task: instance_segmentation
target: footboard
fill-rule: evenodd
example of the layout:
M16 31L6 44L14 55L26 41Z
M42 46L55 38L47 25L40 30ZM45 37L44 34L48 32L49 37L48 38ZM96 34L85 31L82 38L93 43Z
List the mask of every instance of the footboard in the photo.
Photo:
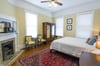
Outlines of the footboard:
M84 50L77 49L79 48L73 48L69 47L67 48L63 48L60 50L58 50L54 48L49 51L51 52L58 51L63 53L66 54L71 55L76 57L80 57L80 56L83 51Z
M79 47L72 46L63 44L51 44L50 48L51 50L49 51L53 52L55 50L63 53L77 57L80 57L81 54L84 49Z

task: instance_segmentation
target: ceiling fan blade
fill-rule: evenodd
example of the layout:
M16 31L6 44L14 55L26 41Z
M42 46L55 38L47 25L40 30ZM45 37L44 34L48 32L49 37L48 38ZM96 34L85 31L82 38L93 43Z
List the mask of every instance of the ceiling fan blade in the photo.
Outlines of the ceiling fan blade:
M55 3L57 3L57 4L62 6L63 4L59 2L56 1Z
M41 3L49 2L51 1L41 1Z

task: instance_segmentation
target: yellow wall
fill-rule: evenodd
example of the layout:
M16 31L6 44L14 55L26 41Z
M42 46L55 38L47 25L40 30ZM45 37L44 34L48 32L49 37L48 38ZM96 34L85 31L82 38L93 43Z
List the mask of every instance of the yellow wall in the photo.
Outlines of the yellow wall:
M17 29L18 27L18 35L17 33L18 37L18 42L19 40L18 44L23 44L23 39L24 31L23 26L24 28L24 23L22 22L25 22L24 19L23 15L24 17L24 11L20 8L14 6L10 4L9 4L7 0L0 0L0 14L2 14L6 16L14 17L15 18L17 22L17 27L18 25Z
M52 17L44 16L46 15L39 14L38 17L38 33L44 35L42 33L44 32L42 31L43 29L42 23L44 22L48 22L52 23L53 21L52 22Z
M71 37L75 36L76 28L76 14L69 14L71 15L66 15L64 19L64 36L73 36ZM67 24L67 20L68 18L72 18L72 24ZM72 25L72 30L67 30L67 25Z
M18 37L18 44L20 47L20 44L24 44L25 28L25 10L22 8L17 7L13 5L9 4L7 0L0 0L0 14L6 15L7 16L14 17L15 18L17 22L17 26L18 34L17 33ZM42 22L52 22L52 18L41 14L38 14L38 33L41 34L42 34ZM31 12L32 12L32 11L31 10Z
M25 10L21 8L17 7L16 8L16 17L18 25L17 23L18 27L19 35L18 33L19 38L18 36L19 39L19 43L21 44L24 44L24 40L23 42L25 34ZM49 17L41 14L37 14L38 16L38 34L42 34L42 23L45 22L52 22L52 19ZM30 10L29 12L31 12Z
M100 9L96 9L94 13L94 18L93 23L94 21L93 26L93 33L94 35L99 33L97 32L100 31Z
M18 28L17 26L18 30L18 36L19 44L24 44L24 40L25 32L25 19L24 15L25 17L24 10L24 9L17 7L16 8L16 16L17 24Z
M64 19L64 36L73 36L71 37L75 36L76 28L76 24L77 14L69 14L71 15L66 15ZM100 31L100 9L95 9L97 10L94 10L93 23L93 30L92 31L93 35L97 34L98 30ZM66 24L66 19L69 19L67 18L72 18L73 20L72 26L72 30L70 31L66 30L67 22Z
M0 14L2 14L13 17L17 20L18 32L19 30L18 34L19 32L18 36L19 44L23 44L24 40L23 42L24 39L25 33L25 16L24 12L25 14L24 9L17 7L14 6L8 3L7 0L0 0ZM64 18L64 36L75 36L76 28L76 14L69 14L71 15L66 15ZM38 33L41 34L42 34L42 22L53 22L56 20L54 18L46 16L42 14L38 14ZM96 9L94 12L93 27L94 31L96 29L100 29L100 21L99 23L100 19L100 9ZM66 25L67 27L66 19L68 18L73 18L72 29L71 31L66 30Z
M7 15L8 16L15 17L15 7L7 2L7 0L0 0L0 14Z

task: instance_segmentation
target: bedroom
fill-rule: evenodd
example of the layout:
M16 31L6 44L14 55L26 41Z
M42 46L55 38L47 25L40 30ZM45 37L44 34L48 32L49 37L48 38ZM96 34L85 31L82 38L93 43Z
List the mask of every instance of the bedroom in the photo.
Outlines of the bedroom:
M74 9L70 10L72 9L70 9L66 11L67 10L60 12L62 13L58 12L54 14L57 16L59 16L66 15L64 17L64 21L66 24L66 19L72 17L73 19L73 27L71 28L73 28L71 31L67 31L65 26L64 31L64 36L70 36L74 37L75 35L76 28L75 30L76 24L76 13L79 12L78 10L80 10L80 12L82 12L90 10L94 10L94 17L93 26L93 30L98 29L100 28L100 24L99 20L100 22L99 16L100 18L100 4L99 6L100 1L98 0L98 1L86 6L83 6L85 5L78 7L80 8ZM1 4L0 9L0 14L6 15L7 16L14 17L16 19L18 27L18 32L19 30L18 37L18 46L17 50L20 50L23 46L24 42L23 39L25 35L25 17L22 16L25 16L24 8L20 8L20 7L12 5L13 4L8 3L8 1L6 0L1 0L0 3ZM42 26L42 22L54 22L54 17L51 17L51 13L50 15L46 10L44 11L34 7L35 8L29 8L28 7L29 11L37 12L35 13L39 12L39 13L38 17L39 15L38 23L39 21L38 27L39 25L38 29L38 33L41 34L42 34L42 28L41 30ZM24 7L24 5L22 6ZM32 7L31 5L30 7ZM56 15L57 14L59 15Z

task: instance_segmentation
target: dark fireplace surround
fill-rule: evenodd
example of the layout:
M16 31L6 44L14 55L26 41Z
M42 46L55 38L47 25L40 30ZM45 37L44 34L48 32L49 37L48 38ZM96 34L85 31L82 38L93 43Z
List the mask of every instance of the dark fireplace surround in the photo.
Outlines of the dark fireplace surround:
M3 61L8 60L14 55L15 49L14 51L15 47L15 38L10 38L12 39L9 39L1 41L1 45L2 53L2 59Z

